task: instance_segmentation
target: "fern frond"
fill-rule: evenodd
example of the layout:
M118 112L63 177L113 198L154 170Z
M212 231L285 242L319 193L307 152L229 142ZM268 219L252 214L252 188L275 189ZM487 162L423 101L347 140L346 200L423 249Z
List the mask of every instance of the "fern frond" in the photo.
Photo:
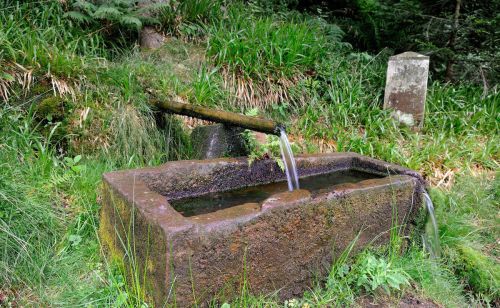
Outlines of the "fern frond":
M151 4L140 8L135 11L140 14L150 12L157 12L164 9L169 9L171 6L169 4L165 3L154 3L156 4Z
M104 4L105 5L101 5L93 14L93 17L97 19L103 19L116 20L120 18L123 13L119 11L116 7L112 7Z
M73 20L79 23L84 23L90 21L89 16L86 15L80 12L74 11L69 11L64 14L63 17Z
M160 21L156 18L155 17L141 16L140 19L143 25L160 25Z
M81 10L89 15L93 14L97 9L97 6L92 3L88 1L82 0L77 0L72 6L74 7L72 8L77 8Z
M329 24L325 29L326 34L332 39L338 42L340 42L344 36L345 34L345 32L338 26L334 24Z
M140 19L136 17L130 16L122 16L120 19L120 23L125 26L137 29L138 31L141 27L142 29L142 23Z

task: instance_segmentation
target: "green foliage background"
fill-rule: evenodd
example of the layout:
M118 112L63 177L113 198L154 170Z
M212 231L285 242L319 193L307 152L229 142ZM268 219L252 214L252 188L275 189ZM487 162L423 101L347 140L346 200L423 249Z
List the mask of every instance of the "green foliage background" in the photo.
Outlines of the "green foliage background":
M157 165L170 160L188 159L192 156L189 138L190 124L183 118L159 114L148 104L152 93L157 97L268 117L286 124L297 153L352 151L416 169L428 179L435 205L443 251L442 259L431 260L415 238L401 251L397 233L390 245L351 256L348 248L334 263L328 277L319 277L315 287L302 297L282 304L275 296L251 297L248 287L242 287L240 297L230 304L237 306L353 306L362 294L376 297L387 292L395 300L406 292L450 307L498 304L498 187L500 103L498 84L498 2L488 1L463 2L454 45L449 46L455 1L376 0L323 2L313 1L229 1L187 0L146 8L137 7L134 1L2 1L0 10L0 305L38 306L135 307L148 305L140 286L130 284L121 268L103 256L98 236L99 192L102 172ZM433 68L428 91L425 122L420 134L398 126L381 106L388 56L409 49L429 54ZM153 26L168 36L166 45L155 51L140 51L137 47L138 34L143 26ZM267 144L251 143L253 160L277 151L277 142L271 137ZM454 61L453 83L444 82L446 65Z
M471 81L482 84L485 79L489 87L498 83L500 55L497 47L500 43L500 1L496 0L465 1L449 0L430 1L412 0L350 0L334 1L292 0L290 1L270 1L275 9L295 9L321 15L330 21L339 25L346 33L346 39L357 49L375 52L387 47L397 53L409 50L420 52L431 56L432 69L436 79L444 79L448 61L453 61L455 65L452 81ZM455 39L451 42L454 30L455 13L457 2L461 2Z

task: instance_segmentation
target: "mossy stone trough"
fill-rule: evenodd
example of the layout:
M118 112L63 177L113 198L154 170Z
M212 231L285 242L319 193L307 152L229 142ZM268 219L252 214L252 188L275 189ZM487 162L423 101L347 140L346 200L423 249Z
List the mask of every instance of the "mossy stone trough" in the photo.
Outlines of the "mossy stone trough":
M418 173L402 167L351 153L298 156L297 163L303 189L287 192L285 176L273 160L260 160L249 166L246 158L230 158L194 161L179 161L167 163L158 167L112 172L104 175L100 236L110 256L123 262L129 273L128 280L140 283L147 297L159 307L174 305L181 307L206 303L215 297L222 301L238 295L244 284L252 294L269 294L275 292L283 299L299 296L312 285L316 278L325 276L334 260L359 234L355 249L388 243L393 219L397 218L399 230L407 236L411 231L423 201L424 181Z

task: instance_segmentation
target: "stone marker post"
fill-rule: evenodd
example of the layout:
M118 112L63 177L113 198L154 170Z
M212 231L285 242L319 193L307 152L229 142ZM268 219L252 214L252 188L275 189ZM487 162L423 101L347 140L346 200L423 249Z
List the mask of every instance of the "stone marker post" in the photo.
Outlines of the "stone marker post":
M166 42L166 38L156 27L150 26L144 26L140 31L139 35L139 39L140 47L145 50L152 49L152 50L160 48ZM143 17L154 17L150 11L146 10L148 7L160 4L168 4L171 2L168 0L138 0L138 7L144 10L143 14L142 12Z
M401 123L411 127L416 130L420 130L422 128L424 116L428 74L429 66L429 57L413 52L406 52L390 57L388 66L384 102L384 109L393 109L393 117Z

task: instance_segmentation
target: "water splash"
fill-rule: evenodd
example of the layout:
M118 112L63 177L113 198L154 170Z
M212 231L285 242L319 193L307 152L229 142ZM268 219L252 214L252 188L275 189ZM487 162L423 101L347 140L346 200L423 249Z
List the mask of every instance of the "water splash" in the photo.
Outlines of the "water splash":
M291 192L295 189L299 189L299 183L295 160L292 152L291 147L284 128L280 128L280 146L282 157L283 163L285 167L285 172L287 177L288 187Z
M427 191L424 191L423 195L425 204L429 217L425 227L425 234L423 237L424 246L428 251L430 253L431 257L436 258L440 257L441 252L438 229L436 218L435 216L433 203Z

